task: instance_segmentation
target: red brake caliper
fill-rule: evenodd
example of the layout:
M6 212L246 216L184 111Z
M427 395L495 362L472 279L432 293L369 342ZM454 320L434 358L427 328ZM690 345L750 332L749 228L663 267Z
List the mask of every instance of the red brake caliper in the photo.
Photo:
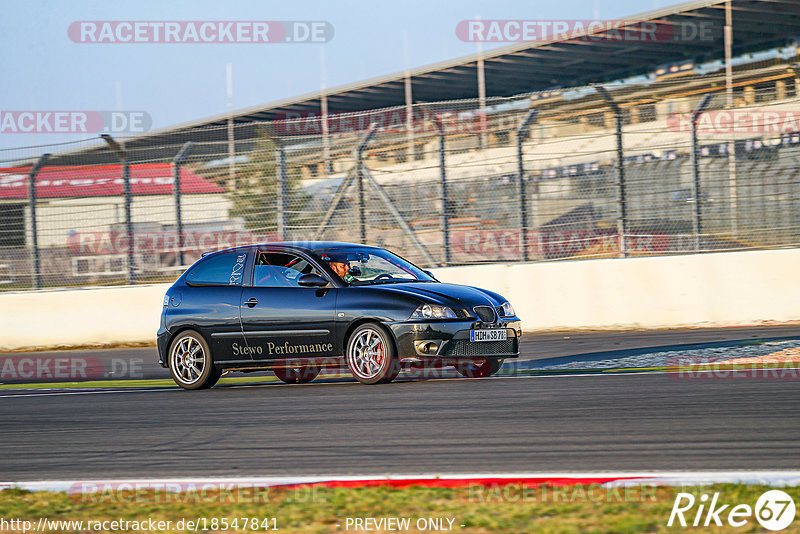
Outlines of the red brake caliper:
M379 366L383 364L384 352L383 345L384 344L380 343L379 344L376 348L376 360Z

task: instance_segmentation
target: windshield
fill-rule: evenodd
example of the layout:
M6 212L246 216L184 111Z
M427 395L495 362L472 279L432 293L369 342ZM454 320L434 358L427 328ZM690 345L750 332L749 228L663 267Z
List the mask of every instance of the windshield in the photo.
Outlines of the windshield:
M433 278L417 267L400 257L386 250L375 248L349 248L344 247L320 250L316 251L321 261L327 263L337 276L350 285L366 285L390 283L415 282L434 282Z

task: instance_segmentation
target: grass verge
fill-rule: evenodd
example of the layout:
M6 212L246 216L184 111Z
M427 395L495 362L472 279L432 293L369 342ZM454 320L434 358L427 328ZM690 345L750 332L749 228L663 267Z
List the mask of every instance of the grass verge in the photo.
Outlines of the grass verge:
M675 488L649 486L608 489L599 486L535 487L528 488L513 484L493 487L471 486L457 488L423 487L392 488L384 486L353 488L300 487L202 491L199 486L182 493L149 490L127 491L108 490L87 494L38 492L32 493L14 489L0 492L0 518L28 520L35 525L40 519L84 521L70 528L46 529L39 532L85 532L112 529L110 525L94 529L91 522L128 521L113 530L122 532L150 531L146 521L170 521L170 526L156 530L172 532L190 531L186 522L205 519L208 531L265 532L263 520L268 519L267 527L277 526L278 531L292 533L365 532L354 527L352 519L408 518L411 532L429 532L433 523L417 521L434 520L436 525L449 526L452 518L452 531L468 533L500 532L587 533L689 532L759 532L763 530L754 517L749 518L746 525L735 529L727 524L727 514L735 504L746 504L754 508L759 496L770 488L758 486L733 485ZM678 491L697 495L697 505L685 514L689 526L694 519L701 496L719 494L718 504L731 504L720 516L724 527L666 527ZM800 487L784 489L799 504ZM800 532L800 519L796 519L784 532ZM252 518L261 519L258 528L253 528ZM223 528L222 518L226 518L228 528ZM249 518L248 526L243 525L242 518ZM240 519L234 528L234 518Z

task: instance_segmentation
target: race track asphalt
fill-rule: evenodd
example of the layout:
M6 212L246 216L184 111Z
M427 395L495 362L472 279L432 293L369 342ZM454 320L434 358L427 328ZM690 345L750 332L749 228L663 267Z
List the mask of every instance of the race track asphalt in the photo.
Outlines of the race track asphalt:
M800 338L800 325L792 326L768 326L729 328L709 328L632 331L582 331L574 332L526 333L523 337L520 349L520 360L536 360L598 352L669 346L688 343L704 343L737 340L753 340L786 337ZM158 355L155 346L142 348L51 351L31 353L0 353L0 357L21 357L34 354L38 357L85 357L99 360L103 369L102 379L170 379L170 372L157 364Z
M800 461L800 381L788 379L681 379L673 374L587 374L581 375L501 377L480 380L440 379L369 386L349 382L296 385L223 386L206 391L167 390L6 396L0 391L0 481L60 479L331 474L400 474L481 472L799 469ZM534 347L535 336L523 349L529 357L563 356L569 341L582 352L619 348L717 340L721 334L674 332L648 336L616 334L558 334ZM795 330L768 330L774 337L797 334ZM752 332L739 330L739 338L746 339Z

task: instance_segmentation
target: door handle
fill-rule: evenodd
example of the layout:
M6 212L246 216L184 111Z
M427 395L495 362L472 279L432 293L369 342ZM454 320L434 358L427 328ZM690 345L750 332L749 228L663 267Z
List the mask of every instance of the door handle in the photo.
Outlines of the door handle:
M245 302L247 306L252 308L253 307L258 304L258 300L254 297L252 297Z

